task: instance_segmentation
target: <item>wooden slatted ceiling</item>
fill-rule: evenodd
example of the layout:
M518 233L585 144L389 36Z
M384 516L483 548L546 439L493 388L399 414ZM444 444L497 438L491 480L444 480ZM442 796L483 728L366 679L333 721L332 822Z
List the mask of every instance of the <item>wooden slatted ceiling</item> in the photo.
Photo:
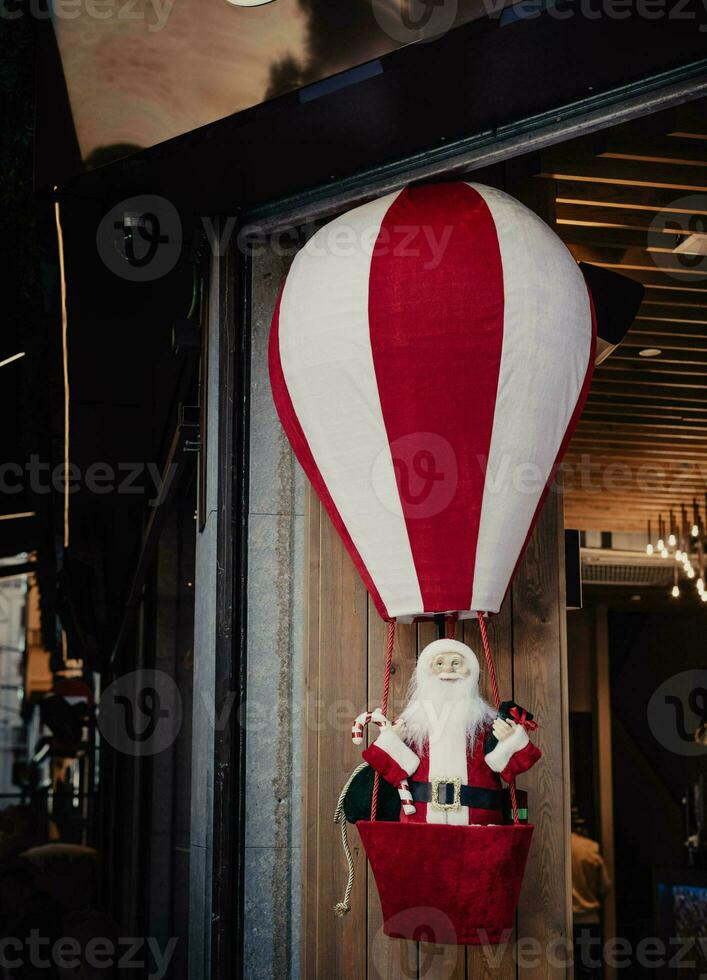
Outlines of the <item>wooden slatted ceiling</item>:
M623 345L596 370L588 401L568 453L566 463L566 521L568 526L606 530L644 530L648 520L697 497L703 508L707 489L707 256L678 256L672 249L696 231L707 231L707 103L703 101L554 148L542 155L541 177L554 183L556 229L577 259L616 270L645 284L645 299ZM649 360L638 353L647 348L660 348L661 355Z

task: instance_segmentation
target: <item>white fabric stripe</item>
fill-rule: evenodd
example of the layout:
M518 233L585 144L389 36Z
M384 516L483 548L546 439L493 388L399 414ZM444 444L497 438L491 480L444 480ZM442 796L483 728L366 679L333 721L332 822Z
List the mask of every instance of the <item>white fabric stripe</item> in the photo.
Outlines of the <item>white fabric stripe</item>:
M504 329L501 365L477 547L471 609L496 612L500 606L545 483L555 460L584 383L591 350L592 325L590 303L585 281L575 261L560 239L541 219L507 194L492 188L471 184L483 197L494 219L501 253L504 281Z
M293 406L325 483L354 544L373 579L390 616L415 613L424 607L398 492L373 364L368 317L369 279L372 251L384 216L398 193L359 207L320 229L297 255L285 283L280 308L279 339L282 368Z

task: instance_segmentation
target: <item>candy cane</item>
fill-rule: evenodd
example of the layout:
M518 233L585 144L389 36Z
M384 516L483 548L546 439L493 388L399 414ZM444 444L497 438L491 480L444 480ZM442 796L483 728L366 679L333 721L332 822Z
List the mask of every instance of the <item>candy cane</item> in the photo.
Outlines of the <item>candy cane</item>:
M401 802L404 813L409 816L416 813L416 809L413 802L407 778L405 778L396 786Z
M376 708L369 712L363 712L356 718L352 727L352 740L355 745L360 745L363 740L364 727L370 723L376 724L381 730L390 727L391 723L382 712L380 708ZM407 778L396 785L404 813L409 816L416 812Z
M370 723L374 723L381 729L386 728L390 726L390 722L382 712L380 708L375 708L373 711L361 713L355 720L352 729L352 740L355 745L361 745L363 738L363 731L365 726Z

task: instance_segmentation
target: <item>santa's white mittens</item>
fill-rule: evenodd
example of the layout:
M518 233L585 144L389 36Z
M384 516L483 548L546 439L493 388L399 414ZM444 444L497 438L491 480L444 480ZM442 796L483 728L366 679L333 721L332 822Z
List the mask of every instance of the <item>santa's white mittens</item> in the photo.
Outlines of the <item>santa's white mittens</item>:
M511 734L503 740L499 740L493 750L485 755L485 760L491 769L498 773L502 773L506 768L513 754L525 748L529 741L529 737L525 728L520 725L515 725Z
M416 753L406 745L392 728L383 728L374 743L367 748L362 754L364 760L391 784L397 786L400 782L413 774L420 764L420 760Z
M499 773L506 783L511 783L519 775L531 768L542 756L541 750L530 741L526 729L521 725L515 725L512 734L505 739L499 741L492 751L485 755L485 760L492 770Z

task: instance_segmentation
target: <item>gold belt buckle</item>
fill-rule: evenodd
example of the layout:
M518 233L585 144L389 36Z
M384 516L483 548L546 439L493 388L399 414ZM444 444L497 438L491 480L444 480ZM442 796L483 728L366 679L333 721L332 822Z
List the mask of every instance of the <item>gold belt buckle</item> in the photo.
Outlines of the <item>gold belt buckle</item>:
M432 778L431 783L432 790L431 795L431 805L434 810L459 810L461 807L461 777L454 778L441 776ZM443 784L451 784L454 788L454 797L452 803L439 803L439 787Z

